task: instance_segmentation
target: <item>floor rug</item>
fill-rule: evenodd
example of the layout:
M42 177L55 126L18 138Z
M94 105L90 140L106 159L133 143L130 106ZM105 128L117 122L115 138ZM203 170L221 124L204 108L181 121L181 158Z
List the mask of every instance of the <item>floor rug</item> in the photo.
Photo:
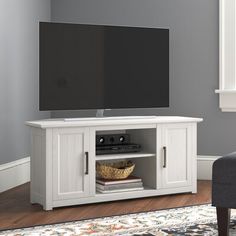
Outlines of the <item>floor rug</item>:
M4 231L0 231L0 236L53 236L88 236L107 236L165 236L169 235L174 236L188 235L211 236L217 236L216 212L215 208L210 205L199 205L188 207L178 208L140 213L93 219L78 221L57 224L40 226L35 227ZM236 236L236 212L232 210L231 217L231 223L230 225L231 235Z

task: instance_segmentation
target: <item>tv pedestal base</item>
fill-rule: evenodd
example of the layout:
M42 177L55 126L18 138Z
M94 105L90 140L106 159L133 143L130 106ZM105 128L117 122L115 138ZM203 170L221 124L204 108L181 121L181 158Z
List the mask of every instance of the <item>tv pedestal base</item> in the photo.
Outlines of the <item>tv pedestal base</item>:
M75 118L68 118L62 119L66 122L79 121L92 121L105 120L109 121L110 120L125 120L129 119L133 120L142 119L154 119L158 116L116 116L106 117L102 116L100 117L91 117Z
M31 129L31 202L41 204L45 210L51 210L55 207L101 202L161 195L188 192L197 193L196 164L196 147L197 123L203 120L199 118L177 117L160 117L162 116L143 119L134 118L126 119L119 118L113 119L102 119L84 120L69 122L65 122L62 120L46 120L26 122ZM135 169L133 174L142 178L144 189L139 191L132 191L102 194L96 191L96 161L115 160L121 160L132 160L136 165ZM96 147L95 140L96 134L109 133L120 133L123 132L129 133L132 142L141 144L142 152L102 155L96 155Z
M105 109L98 109L96 113L96 117L104 117L104 115Z

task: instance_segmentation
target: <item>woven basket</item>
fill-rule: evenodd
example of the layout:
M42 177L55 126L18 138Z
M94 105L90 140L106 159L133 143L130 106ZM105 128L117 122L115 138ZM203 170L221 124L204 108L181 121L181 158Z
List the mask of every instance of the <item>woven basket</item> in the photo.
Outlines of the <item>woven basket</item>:
M120 161L122 162L110 163L101 163L97 162L96 165L96 170L99 177L106 179L124 179L128 177L133 171L135 167L135 164L130 161Z

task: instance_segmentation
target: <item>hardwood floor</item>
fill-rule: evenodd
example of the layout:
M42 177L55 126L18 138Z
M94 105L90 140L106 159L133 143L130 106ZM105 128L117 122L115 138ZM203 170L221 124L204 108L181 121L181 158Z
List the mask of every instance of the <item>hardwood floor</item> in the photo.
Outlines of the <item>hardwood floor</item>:
M198 194L190 194L190 193L147 198L130 200L112 202L77 206L58 208L48 212L44 211L40 205L31 205L29 201L29 183L25 184L0 194L0 230L4 229L25 227L43 224L47 224L84 219L115 215L139 212L147 211L192 205L210 203L211 199L211 181L198 181Z

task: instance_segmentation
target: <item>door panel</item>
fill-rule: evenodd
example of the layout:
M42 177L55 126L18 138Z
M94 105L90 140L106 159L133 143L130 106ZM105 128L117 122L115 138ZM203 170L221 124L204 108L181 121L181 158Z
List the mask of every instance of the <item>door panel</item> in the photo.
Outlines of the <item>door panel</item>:
M67 199L89 196L89 174L85 174L88 162L86 164L86 152L88 152L89 144L89 130L85 128L71 128L61 128L53 130L53 177L54 189L53 194L54 200Z
M163 167L163 187L169 188L170 187L182 187L191 185L191 144L190 145L191 137L191 127L187 124L170 124L166 125L163 125L162 134L163 134L162 138L163 138L162 142L163 146L163 158L165 162L166 167Z

